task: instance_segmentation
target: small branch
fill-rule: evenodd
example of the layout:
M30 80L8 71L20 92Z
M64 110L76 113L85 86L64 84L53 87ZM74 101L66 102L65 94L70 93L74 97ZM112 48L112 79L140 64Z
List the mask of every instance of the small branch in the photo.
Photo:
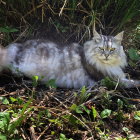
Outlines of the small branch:
M30 130L30 132L32 140L37 140L37 135L36 137L34 127L31 126L29 130Z
M59 16L61 16L64 8L67 2L67 0L65 0L63 5L60 11Z
M51 125L51 123L50 123L39 136L38 136L36 140L40 140L40 139L49 128Z

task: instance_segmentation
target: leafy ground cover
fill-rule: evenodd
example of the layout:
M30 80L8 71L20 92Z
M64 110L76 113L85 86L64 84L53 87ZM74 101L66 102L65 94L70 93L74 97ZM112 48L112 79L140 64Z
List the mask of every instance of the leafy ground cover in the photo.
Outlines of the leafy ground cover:
M130 89L119 88L112 80L107 77L100 82L97 86L88 88L84 87L78 90L68 89L60 89L55 86L55 80L50 81L44 85L40 85L37 75L30 80L25 77L19 78L3 72L0 76L0 140L7 140L23 139L32 140L92 140L140 140L140 89L137 87ZM136 79L140 79L140 21L139 17L140 7L139 0L132 0L126 1L118 0L114 1L108 0L99 1L87 0L62 0L58 1L54 0L49 1L43 0L20 0L15 2L15 0L2 0L0 3L0 12L1 16L0 25L0 43L3 47L12 42L23 41L32 38L45 38L59 42L65 43L75 41L81 44L86 40L91 39L93 27L96 26L97 30L102 33L114 35L122 30L125 30L124 41L125 50L127 54L129 64L125 71L130 74L127 76Z
M126 90L128 89L115 89L110 86L111 80L107 78L103 82L106 86L98 86L91 88L83 88L79 90L57 89L53 87L55 85L51 84L48 89L44 86L37 84L36 85L29 83L24 79L16 79L12 77L7 77L8 79L7 81L3 75L5 82L3 82L4 86L1 86L0 93L1 91L0 103L1 101L0 110L1 108L0 117L0 139L4 140L9 139L31 139L35 140L38 139L71 140L82 139L80 140L107 139L126 140L131 139L136 140L140 139L140 107L139 103L140 93L137 88Z

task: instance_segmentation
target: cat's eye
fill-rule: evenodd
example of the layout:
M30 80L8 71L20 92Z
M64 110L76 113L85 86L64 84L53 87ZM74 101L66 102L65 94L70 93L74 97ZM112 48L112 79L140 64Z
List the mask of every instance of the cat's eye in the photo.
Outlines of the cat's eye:
M103 47L99 47L100 50L104 50L104 48Z
M110 48L110 51L113 51L117 48Z

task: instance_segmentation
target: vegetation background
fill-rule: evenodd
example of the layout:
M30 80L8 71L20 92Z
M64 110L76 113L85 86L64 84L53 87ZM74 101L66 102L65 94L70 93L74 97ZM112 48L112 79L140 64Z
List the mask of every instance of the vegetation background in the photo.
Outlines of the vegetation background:
M1 86L0 90L1 94L0 99L0 139L4 140L9 139L48 139L73 140L112 139L121 140L136 139L140 139L140 109L139 102L140 92L138 88L130 90L118 89L114 88L112 81L107 78L102 82L105 86L92 89L86 89L84 86L80 91L54 89L55 85L53 80L46 84L49 85L49 89L38 86L38 77L33 77L33 81L32 85L26 85L23 81L17 82L11 77L4 76L4 81L1 76L0 82ZM129 66L127 69L134 78L140 76L140 0L0 0L0 45L5 46L12 42L24 41L33 38L41 38L48 39L63 43L74 42L78 42L82 44L93 37L93 32L94 26L100 34L114 35L123 30L125 31L124 40L124 46L129 58Z
M93 26L96 26L96 30L101 33L106 34L114 35L122 30L126 31L126 35L135 35L136 39L138 39L139 30L140 17L139 19L140 11L140 7L139 0L107 0L58 0L60 1L52 0L17 0L19 1L11 0L0 0L0 13L1 17L0 24L0 31L2 34L1 39L1 43L7 44L11 41L16 40L16 41L24 38L27 38L32 36L43 37L47 36L48 31L49 33L56 32L53 34L59 33L64 41L65 37L67 42L69 40L76 41L83 41L88 39L92 37ZM42 32L39 34L38 32Z

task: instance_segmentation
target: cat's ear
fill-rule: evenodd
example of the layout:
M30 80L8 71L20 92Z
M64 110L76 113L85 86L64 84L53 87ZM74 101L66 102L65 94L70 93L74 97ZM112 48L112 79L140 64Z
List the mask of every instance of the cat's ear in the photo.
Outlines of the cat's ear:
M93 35L94 37L92 38L101 38L100 34L94 29L93 31Z
M116 40L121 41L123 40L123 37L124 31L121 32L114 37Z

